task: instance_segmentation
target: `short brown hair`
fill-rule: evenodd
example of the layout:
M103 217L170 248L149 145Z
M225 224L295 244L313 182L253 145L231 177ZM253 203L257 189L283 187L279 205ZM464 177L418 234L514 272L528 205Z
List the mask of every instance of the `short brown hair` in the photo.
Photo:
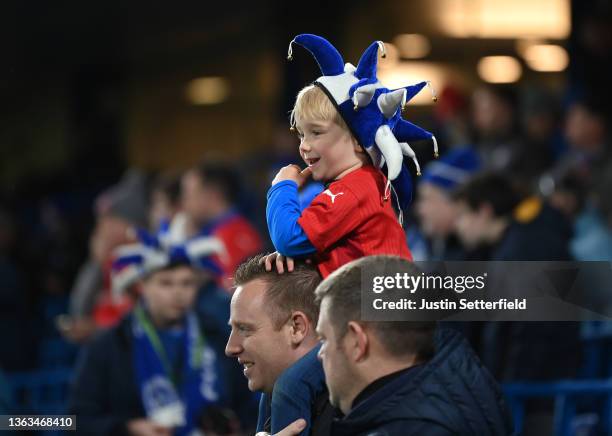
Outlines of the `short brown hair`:
M315 267L303 261L296 260L294 271L282 274L278 274L276 270L266 271L263 259L268 254L259 254L242 263L235 272L234 279L235 286L240 286L257 279L263 280L268 286L265 293L265 307L277 330L284 324L291 315L291 311L298 310L304 313L314 325L318 321L319 308L315 301L314 291L322 279Z
M345 335L350 321L355 321L370 327L390 355L398 357L409 355L414 355L420 360L429 360L434 354L433 337L436 326L436 322L396 321L371 321L365 322L360 320L361 304L361 283L362 271L375 265L389 277L399 272L406 272L412 275L418 275L422 272L413 264L402 258L393 256L367 256L351 262L341 267L325 279L317 288L315 292L318 304L325 298L329 298L330 306L333 316L331 321L339 340Z

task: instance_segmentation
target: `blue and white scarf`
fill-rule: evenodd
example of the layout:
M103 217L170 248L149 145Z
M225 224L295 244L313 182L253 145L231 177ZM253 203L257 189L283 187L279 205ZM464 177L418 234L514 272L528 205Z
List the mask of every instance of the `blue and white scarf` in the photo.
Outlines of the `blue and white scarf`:
M206 344L195 315L191 312L186 316L181 335L184 353L183 362L181 368L180 381L174 380L172 364L169 360L158 334L143 307L139 305L134 309L132 329L134 347L133 354L135 371L144 407L148 418L162 425L175 429L175 435L187 436L195 433L198 418L207 406L221 401L221 392L220 363L216 353Z

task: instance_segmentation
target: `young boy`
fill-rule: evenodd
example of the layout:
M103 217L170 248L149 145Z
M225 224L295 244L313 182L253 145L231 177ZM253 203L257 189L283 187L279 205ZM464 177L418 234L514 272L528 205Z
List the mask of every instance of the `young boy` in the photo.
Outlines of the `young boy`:
M314 55L324 75L299 92L291 117L291 123L300 136L300 155L308 167L302 171L297 165L286 166L278 172L268 193L267 220L270 236L278 254L265 257L266 269L272 269L271 261L275 258L278 272L283 273L283 257L287 257L287 270L292 270L291 257L312 256L319 271L324 278L341 266L360 257L377 254L395 255L412 260L404 232L394 212L392 190L396 192L400 213L409 201L412 189L409 174L403 163L403 155L411 156L419 170L414 153L404 141L433 138L431 134L401 119L401 106L425 86L425 82L415 86L391 91L379 83L375 75L378 48L383 45L377 41L366 50L357 67L344 63L339 53L329 42L315 35L299 35L292 41L305 47ZM262 397L260 423L272 416L272 433L276 433L298 418L304 418L309 428L311 417L303 415L311 406L324 380L311 377L321 363L312 358L293 366L291 373L283 373L276 382L271 398L266 394ZM326 184L325 188L304 210L299 209L298 190L309 177ZM294 392L293 403L279 401L276 391ZM388 178L378 169L385 164Z
M288 257L312 256L321 274L325 278L340 266L360 257L378 254L394 255L413 260L403 230L395 214L391 184L397 191L400 210L411 190L410 177L402 162L404 153L417 160L407 143L399 143L395 135L406 140L432 138L431 134L401 119L401 105L405 103L408 94L415 95L426 83L393 91L383 87L375 77L376 59L379 44L375 43L367 49L356 68L349 64L345 67L339 53L325 39L312 35L299 35L293 41L309 49L318 61L324 74L313 84L300 91L291 115L291 123L300 136L300 155L308 167L302 171L297 165L286 166L278 172L268 193L267 222L272 241L278 253ZM315 180L325 183L327 187L303 210L299 209L298 190L310 176ZM388 180L378 168L383 163L387 165Z

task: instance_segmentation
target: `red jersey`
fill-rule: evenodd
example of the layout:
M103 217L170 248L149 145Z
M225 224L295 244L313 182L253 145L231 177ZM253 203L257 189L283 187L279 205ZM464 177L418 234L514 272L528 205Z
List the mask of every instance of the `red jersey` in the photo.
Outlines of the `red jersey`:
M395 215L390 198L384 199L386 179L382 173L372 166L368 165L351 172L339 180L333 182L304 209L298 222L317 251L315 258L319 271L324 278L343 265L353 260L370 255L393 255L412 260L412 256L406 242L406 236Z
M219 255L215 255L213 258L222 269L223 273L222 282L228 290L232 282L234 273L240 264L248 258L261 252L262 248L262 242L258 232L255 229L245 218L237 214L233 214L228 218L223 220L217 225L215 225L210 234L220 239L223 243L225 249L223 253Z

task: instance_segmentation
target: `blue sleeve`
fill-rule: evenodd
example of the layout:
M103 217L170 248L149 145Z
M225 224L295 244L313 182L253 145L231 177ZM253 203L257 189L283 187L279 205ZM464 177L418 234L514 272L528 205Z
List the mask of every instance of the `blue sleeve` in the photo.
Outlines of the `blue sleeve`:
M299 194L300 211L302 211L308 207L312 202L314 198L323 192L325 188L324 185L318 182L311 182L302 188Z
M298 223L300 216L300 206L298 198L298 188L296 183L292 181L282 181L272 186L267 193L267 200L266 215L268 228L271 240L276 250L280 253L286 256L293 257L305 256L315 253L316 250L309 240L304 231Z

